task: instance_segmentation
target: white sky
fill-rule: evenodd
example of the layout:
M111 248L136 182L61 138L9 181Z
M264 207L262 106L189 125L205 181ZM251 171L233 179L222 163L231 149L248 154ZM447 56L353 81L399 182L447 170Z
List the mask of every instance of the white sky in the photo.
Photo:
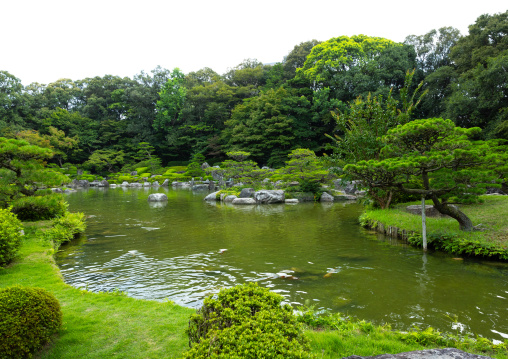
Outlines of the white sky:
M221 75L247 58L255 58L264 63L279 62L298 43L313 39L324 41L336 36L361 34L387 38L401 43L410 34L420 35L443 26L452 26L459 29L463 35L467 34L468 25L473 24L478 16L485 13L491 14L508 11L508 2L504 0L470 1L468 5L464 0L427 0L423 1L399 0L355 0L255 0L251 1L231 0L184 1L162 0L0 0L0 70L5 70L21 79L24 85L34 82L49 83L61 78L80 79L108 74L131 77L143 70L150 71L158 65L170 69L177 67L186 73L209 66Z

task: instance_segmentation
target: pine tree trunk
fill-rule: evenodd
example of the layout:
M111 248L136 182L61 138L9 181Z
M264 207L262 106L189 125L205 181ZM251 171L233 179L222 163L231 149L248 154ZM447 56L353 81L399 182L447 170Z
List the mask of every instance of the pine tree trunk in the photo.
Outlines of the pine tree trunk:
M460 230L465 231L473 231L474 227L472 222L470 218L456 207L446 204L441 203L435 194L431 196L435 208L442 214L447 215L453 218L459 222Z

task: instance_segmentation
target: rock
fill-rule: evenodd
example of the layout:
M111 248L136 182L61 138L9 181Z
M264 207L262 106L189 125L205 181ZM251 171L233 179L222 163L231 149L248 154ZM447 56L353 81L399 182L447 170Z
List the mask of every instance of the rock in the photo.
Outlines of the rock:
M219 191L217 191L212 193L211 193L204 198L205 201L217 201L216 196Z
M127 181L123 181L121 185L122 187L126 187L130 185L129 184Z
M148 182L146 180L143 184L143 187L149 187L152 185Z
M295 198L291 199L285 199L285 203L288 204L298 204L299 202L299 200Z
M195 191L205 191L209 190L209 185L207 184L199 184L192 186L192 190Z
M139 173L136 171L132 171L131 174L131 176L135 176Z
M237 198L232 201L233 206L234 205L254 205L256 204L256 200L253 198Z
M109 187L112 188L116 188L117 186L117 184L110 184Z
M165 187L169 187L169 179L165 179L161 186Z
M76 172L77 176L79 176L83 175L83 170L81 169L77 169L77 174Z
M239 198L235 195L227 195L227 196L223 198L223 202L228 203L230 203L237 198Z
M254 199L255 199L257 203L265 204L284 203L285 199L285 194L283 190L261 190L254 193Z
M153 187L159 187L160 186L158 181L153 181L152 184Z
M98 180L95 180L91 182L90 181L89 186L94 187L98 187L100 183Z
M102 180L101 182L100 180L99 187L108 187L110 186L108 181L106 180Z
M151 202L158 202L167 201L168 199L166 195L167 194L159 193L153 193L148 196L148 201Z
M52 188L51 191L55 193L63 193L63 190L59 188Z
M294 186L293 187L299 186L300 183L297 181L293 181L291 182L290 182L286 185L290 186Z
M384 354L376 356L366 356L364 357L355 355L343 358L344 359L374 359L372 358L381 359L480 359L491 358L491 357L468 353L454 348L447 348L443 349L432 349L416 351L407 352L396 354Z
M214 191L215 189L215 183L214 181L210 181L208 184L208 190L210 191Z
M356 196L352 195L335 195L334 197L334 201L349 201L356 200L357 198Z
M357 189L357 187L358 181L353 181L349 183L344 187L344 192L347 194L353 195L356 193Z
M207 168L211 167L210 166L207 162L205 162L201 165L201 169L204 170Z
M66 189L62 192L66 194L73 192L77 192L75 190L71 191L70 189Z
M254 196L255 190L252 188L243 188L240 193L239 198L250 198Z
M425 211L426 217L446 217L448 216L444 215L437 211L437 209L432 205L425 205ZM418 215L421 216L421 205L411 205L406 207L406 211L412 214Z
M323 192L325 193L322 193L320 200L322 202L332 202L334 201L334 197L328 193L327 192Z

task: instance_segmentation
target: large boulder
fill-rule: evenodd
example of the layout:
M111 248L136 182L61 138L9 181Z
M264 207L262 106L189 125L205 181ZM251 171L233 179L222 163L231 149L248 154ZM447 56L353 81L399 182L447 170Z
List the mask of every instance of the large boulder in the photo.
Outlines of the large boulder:
M110 186L108 181L107 180L103 180L99 182L99 187L108 187Z
M168 199L169 198L165 195L167 194L159 193L153 193L148 196L148 201L151 202L158 202L167 201Z
M332 202L334 201L334 197L331 195L325 192L323 193L322 194L320 200L322 202Z
M376 356L361 356L355 355L343 358L344 359L412 359L485 359L491 357L468 353L454 348L445 348L443 349L431 349L416 351L407 352L396 354L384 354Z
M254 193L254 199L255 199L257 203L264 204L284 203L285 199L285 194L283 190L261 190Z
M256 200L253 198L237 198L230 202L234 205L254 205L256 204Z
M254 196L255 190L252 188L243 188L240 193L239 196L239 198L250 198Z
M219 191L218 191L211 193L204 198L205 201L216 201L217 199L216 197Z
M163 183L160 185L164 187L169 187L169 179L165 179Z
M223 198L223 202L228 203L232 203L237 197L236 195L228 195Z
M209 190L209 185L207 184L197 184L193 186L192 185L192 190L195 191L205 191Z

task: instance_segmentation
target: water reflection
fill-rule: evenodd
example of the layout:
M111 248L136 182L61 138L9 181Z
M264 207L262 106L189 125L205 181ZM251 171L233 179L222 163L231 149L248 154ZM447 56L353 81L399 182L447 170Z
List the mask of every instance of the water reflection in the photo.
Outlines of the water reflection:
M406 329L414 325L425 327L430 325L444 331L462 329L500 340L508 331L508 265L455 259L446 255L422 252L391 239L385 239L358 226L357 219L362 207L356 204L327 204L301 203L297 205L237 206L203 202L204 193L160 187L156 189L134 189L84 190L69 195L70 209L90 214L87 233L79 242L65 247L56 256L65 280L75 286L97 291L123 290L133 297L160 300L168 298L182 305L198 307L206 295L235 284L254 281L283 295L288 303L295 305L312 304L318 309L338 310L380 324L388 322L397 328ZM167 193L168 202L156 207L147 201L148 194L156 192Z

